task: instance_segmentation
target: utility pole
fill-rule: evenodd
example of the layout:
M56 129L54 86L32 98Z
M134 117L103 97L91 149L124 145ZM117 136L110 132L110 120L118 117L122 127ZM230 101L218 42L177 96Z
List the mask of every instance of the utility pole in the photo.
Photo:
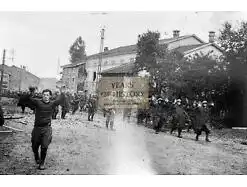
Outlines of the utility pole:
M19 87L19 91L21 91L22 80L23 78L23 71L27 70L25 69L27 68L23 65L21 65L20 68L20 80Z
M3 52L2 64L1 75L0 89L0 93L2 96L3 84L4 70L5 61L6 49L4 49ZM1 100L1 96L0 98Z
M101 68L103 55L104 39L104 35L105 29L104 27L101 31L101 34L100 47L99 60L97 73L96 84L96 91L98 91L99 79L100 81L101 73Z

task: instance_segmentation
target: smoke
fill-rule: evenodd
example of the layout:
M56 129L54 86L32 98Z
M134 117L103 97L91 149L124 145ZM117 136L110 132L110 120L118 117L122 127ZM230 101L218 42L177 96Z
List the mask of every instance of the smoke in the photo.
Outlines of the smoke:
M148 153L146 149L145 140L145 133L142 128L137 127L136 124L123 121L122 114L121 112L117 114L115 120L115 124L116 134L113 136L111 136L112 150L112 155L110 155L111 159L112 165L110 173L121 175L151 175L155 174L151 166L150 162L150 158Z

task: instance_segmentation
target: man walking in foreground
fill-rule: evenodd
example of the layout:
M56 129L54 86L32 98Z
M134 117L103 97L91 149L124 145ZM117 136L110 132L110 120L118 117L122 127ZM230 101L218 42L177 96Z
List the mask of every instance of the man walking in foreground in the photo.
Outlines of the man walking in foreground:
M45 169L44 165L48 147L51 142L52 138L52 135L51 120L54 108L63 102L64 98L63 88L62 90L61 88L61 94L58 99L54 101L50 101L51 95L52 97L52 93L49 89L45 89L42 93L42 99L38 99L32 98L30 95L29 100L29 102L33 104L35 108L35 121L33 130L31 135L32 149L34 153L36 164L39 164L39 169L43 170ZM39 156L39 148L41 145L41 153Z

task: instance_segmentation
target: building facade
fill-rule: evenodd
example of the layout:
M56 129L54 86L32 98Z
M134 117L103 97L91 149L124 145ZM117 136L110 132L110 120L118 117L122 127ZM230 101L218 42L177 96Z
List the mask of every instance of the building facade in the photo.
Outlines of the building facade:
M62 76L61 80L57 82L57 83L59 87L64 86L65 86L68 91L72 93L75 93L79 91L83 91L85 88L84 89L85 84L85 80L87 76L86 67L86 62L80 62L82 63L75 64L71 64L63 66L62 67L63 69Z
M194 55L199 53L204 55L209 54L216 59L223 55L222 49L217 45L214 42L215 33L211 31L209 34L209 41L205 42L195 35L188 35L180 36L178 30L173 30L173 37L160 40L159 43L167 45L168 50L176 50L180 52L184 57L189 58L193 58ZM101 68L101 72L107 72L107 70L111 70L118 67L123 66L134 64L135 59L137 50L136 45L125 46L116 48L108 50L107 46L102 54ZM85 75L83 90L87 90L88 94L95 94L96 90L96 86L97 80L99 60L101 54L98 53L87 57L86 61L78 64L85 64L86 77ZM74 65L70 64L63 67L63 75L62 82L69 87L71 91L75 92L80 79L77 78L78 72L80 65Z
M26 69L17 67L18 66L10 66L4 65L4 73L7 74L8 74L8 79L9 81L8 86L8 90L13 91L24 91L28 90L29 86L36 86L38 87L40 80L40 78L29 72ZM2 65L1 64L0 69L2 69Z

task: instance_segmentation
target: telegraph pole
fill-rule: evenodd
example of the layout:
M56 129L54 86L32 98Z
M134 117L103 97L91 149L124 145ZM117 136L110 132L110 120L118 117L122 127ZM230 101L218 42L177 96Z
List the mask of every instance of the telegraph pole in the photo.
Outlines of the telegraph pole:
M100 46L99 61L97 73L96 84L96 91L98 91L98 87L101 74L101 68L103 55L104 39L104 35L105 29L104 27L101 31L101 35Z
M5 61L6 49L4 49L3 52L2 64L1 75L0 89L0 94L2 95L3 86L3 82L4 70Z

